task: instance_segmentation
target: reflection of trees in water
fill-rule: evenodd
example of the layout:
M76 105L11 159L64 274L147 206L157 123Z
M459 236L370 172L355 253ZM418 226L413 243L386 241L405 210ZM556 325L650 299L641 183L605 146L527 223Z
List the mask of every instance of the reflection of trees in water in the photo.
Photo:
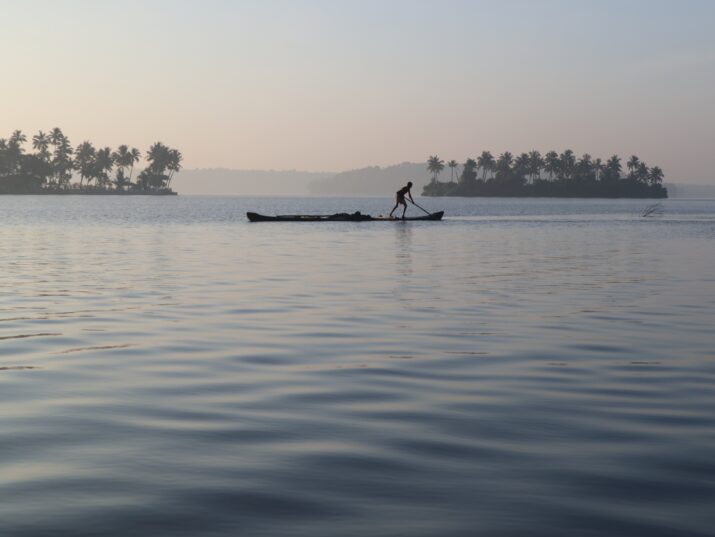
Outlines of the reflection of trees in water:
M395 225L395 248L398 273L403 276L411 276L413 272L412 267L412 239L413 227L411 224L402 222Z

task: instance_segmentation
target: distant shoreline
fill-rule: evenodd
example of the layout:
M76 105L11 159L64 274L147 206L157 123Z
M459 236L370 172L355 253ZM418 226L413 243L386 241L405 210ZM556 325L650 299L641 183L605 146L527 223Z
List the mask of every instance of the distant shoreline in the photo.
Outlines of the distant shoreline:
M24 147L29 138L20 130L15 130L9 138L0 138L0 195L177 195L171 188L172 176L181 170L183 157L179 151L156 141L145 154L147 166L133 179L134 167L141 159L141 151L122 144L114 151L109 147L96 148L87 140L73 148L69 140L58 126L48 133L40 131L30 139L34 153L26 153ZM78 176L79 182L71 182Z
M591 194L582 192L544 193L536 192L532 193L524 192L499 192L491 193L485 192L469 194L470 193L455 193L451 192L441 193L430 193L429 185L426 185L422 196L427 197L444 197L467 198L514 198L533 199L537 198L546 199L668 199L667 189L663 188L659 190L640 192L615 193L609 194L600 192Z
M427 170L432 173L432 180L423 189L422 196L504 197L605 198L609 199L628 198L668 198L667 189L663 186L664 172L659 166L649 167L634 154L625 163L629 171L627 176L622 175L621 159L617 154L604 161L585 153L579 160L571 149L559 154L552 150L543 156L536 150L515 156L509 152L503 152L497 159L488 151L483 151L477 159L467 159L463 166L462 174L455 174L460 164L454 160L447 162L452 174L448 183L438 181L438 176L445 167L445 162L436 155L428 158Z

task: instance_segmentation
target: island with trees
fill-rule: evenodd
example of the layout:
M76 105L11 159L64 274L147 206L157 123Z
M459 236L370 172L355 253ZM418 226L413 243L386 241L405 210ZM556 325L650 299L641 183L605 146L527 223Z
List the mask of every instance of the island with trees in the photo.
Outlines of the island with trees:
M40 131L31 138L32 152L25 152L27 136L18 129L8 138L0 138L0 194L104 194L127 195L176 195L170 186L174 174L181 170L182 155L178 150L170 148L160 142L153 144L145 154L146 167L134 177L134 168L142 156L138 149L121 144L115 151L108 147L96 148L87 140L73 148L68 138L59 127L47 133Z
M450 169L450 180L446 182L439 181L439 176L446 164L437 156L431 156L427 162L427 168L432 175L430 182L424 186L422 196L449 196L556 197L651 198L667 198L667 190L662 184L664 177L663 171L657 166L650 168L635 155L626 162L628 172L624 175L620 157L615 155L604 161L586 154L577 159L572 150L566 150L560 154L551 150L543 156L537 150L515 156L507 151L496 158L488 151L484 151L476 160L469 157L462 165L451 159L447 164Z

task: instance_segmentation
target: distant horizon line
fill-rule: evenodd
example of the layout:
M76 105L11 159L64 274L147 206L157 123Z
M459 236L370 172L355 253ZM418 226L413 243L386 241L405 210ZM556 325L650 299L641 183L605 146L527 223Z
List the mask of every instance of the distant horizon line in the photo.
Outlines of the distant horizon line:
M198 167L189 167L185 168L178 174L189 172L214 171L235 172L255 172L278 173L296 173L305 174L336 175L348 172L373 168L378 168L382 169L404 165L419 165L422 163L416 162L405 161L400 163L388 165L368 165L360 167L346 169L338 171L325 170L287 169L265 168L238 168L222 166ZM677 184L685 186L715 186L715 178L709 183L690 182L694 180L678 180L668 179L662 184ZM429 173L426 166L425 171Z
M371 168L381 168L381 169L405 165L420 165L420 162L404 161L395 164L379 165L367 165L339 170L323 170L309 169L287 168L283 169L271 168L255 168L257 167L243 168L220 166L194 167L187 167L182 171L210 171L214 170L221 171L235 171L258 172L289 173L302 173L325 174L337 174L349 171L360 170ZM428 171L426 165L424 170Z

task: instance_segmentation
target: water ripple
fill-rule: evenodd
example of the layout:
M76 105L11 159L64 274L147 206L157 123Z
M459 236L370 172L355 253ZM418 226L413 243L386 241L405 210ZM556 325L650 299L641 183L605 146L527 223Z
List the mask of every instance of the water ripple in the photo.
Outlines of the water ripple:
M345 536L529 535L555 537L580 535L711 536L715 493L715 366L712 333L715 317L713 226L715 203L667 200L665 218L646 222L638 217L644 200L424 200L447 207L448 218L439 224L358 223L247 225L244 210L266 212L354 210L384 212L383 200L250 198L99 199L0 196L0 327L0 495L0 534L16 536L134 535L155 537L188 535Z

